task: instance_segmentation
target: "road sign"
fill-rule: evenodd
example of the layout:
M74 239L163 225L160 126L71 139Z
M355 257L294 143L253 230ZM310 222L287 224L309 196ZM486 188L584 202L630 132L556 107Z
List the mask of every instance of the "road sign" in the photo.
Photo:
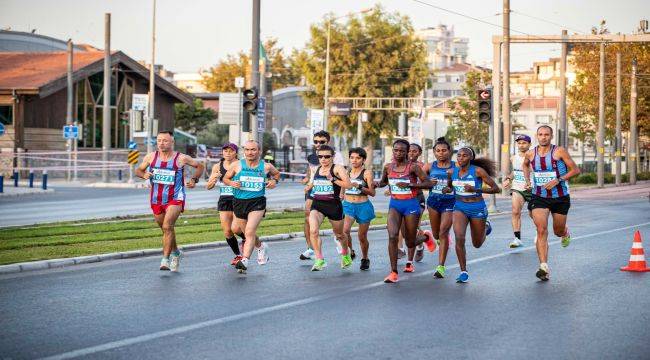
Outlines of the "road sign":
M146 94L133 94L132 97L132 109L138 111L143 111L147 112L148 110L148 95Z
M241 114L243 110L242 105L241 95L238 93L220 93L219 98L219 115L217 120L218 124L231 125L235 125L239 124L240 113Z
M239 89L243 88L244 86L245 81L244 77L236 77L235 80L235 87Z
M127 162L132 165L137 164L139 159L139 156L140 154L138 150L133 150L129 152L127 158Z
M137 143L133 141L130 141L128 144L128 149L133 150L137 149Z
M149 144L154 145L156 145L156 138L152 137L148 139L149 143Z
M0 123L0 136L4 135L5 131L5 127L4 124Z
M351 109L351 104L347 102L331 102L329 103L330 109L330 115L345 116L346 116L350 115Z
M66 139L77 139L79 136L79 127L74 125L64 125L63 128L63 137Z
M310 125L312 134L318 131L323 130L324 110L318 109L311 109L310 112Z
M479 93L479 98L483 99L481 100L486 100L490 98L491 95L489 91L487 90L480 90Z
M261 132L265 131L265 97L260 97L258 101L257 117L258 131Z

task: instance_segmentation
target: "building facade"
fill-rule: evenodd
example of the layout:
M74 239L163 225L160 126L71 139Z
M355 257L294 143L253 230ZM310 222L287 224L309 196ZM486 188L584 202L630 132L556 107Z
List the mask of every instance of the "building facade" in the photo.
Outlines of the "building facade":
M468 46L469 38L456 37L453 26L449 27L446 25L440 24L437 26L416 31L416 36L425 42L427 50L427 61L431 70L435 70L445 68L457 64L467 63Z

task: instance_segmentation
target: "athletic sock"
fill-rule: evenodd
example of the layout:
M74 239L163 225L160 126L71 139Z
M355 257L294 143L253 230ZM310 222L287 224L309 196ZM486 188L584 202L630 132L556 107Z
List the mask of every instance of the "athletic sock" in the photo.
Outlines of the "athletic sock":
M248 264L248 258L244 257L241 259L241 260L244 265L247 266Z
M229 246L235 255L237 256L241 255L236 237L234 236L233 236L229 238L226 238L226 241Z
M177 249L171 253L171 255L176 256L180 256L180 250Z
M521 240L521 233L520 231L516 231L515 230L514 235L517 239Z

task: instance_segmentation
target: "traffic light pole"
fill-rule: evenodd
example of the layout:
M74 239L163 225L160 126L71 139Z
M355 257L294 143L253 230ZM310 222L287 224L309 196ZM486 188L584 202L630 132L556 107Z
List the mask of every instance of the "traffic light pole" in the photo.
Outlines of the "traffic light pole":
M260 42L260 0L253 0L253 11L252 34L252 51L251 64L252 68L251 75L251 81L250 88L260 89L260 81L259 60L260 52L259 54ZM254 140L259 142L259 138L257 126L257 120L256 116L249 116L250 126L250 139Z
M510 141L511 135L510 112L510 28L510 11L509 0L503 0L503 38L504 42L503 49L503 103L502 107L503 111L502 117L503 121L503 136L501 150L501 184L503 184L505 177L509 174L510 164ZM504 188L502 193L506 194L506 190Z

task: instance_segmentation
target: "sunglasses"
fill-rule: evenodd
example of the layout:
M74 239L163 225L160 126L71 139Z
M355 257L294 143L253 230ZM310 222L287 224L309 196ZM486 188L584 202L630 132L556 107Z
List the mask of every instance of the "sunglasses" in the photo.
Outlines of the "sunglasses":
M318 158L321 159L329 159L333 156L331 155L318 155Z
M327 141L318 141L314 140L313 143L316 145L323 145L327 143Z

